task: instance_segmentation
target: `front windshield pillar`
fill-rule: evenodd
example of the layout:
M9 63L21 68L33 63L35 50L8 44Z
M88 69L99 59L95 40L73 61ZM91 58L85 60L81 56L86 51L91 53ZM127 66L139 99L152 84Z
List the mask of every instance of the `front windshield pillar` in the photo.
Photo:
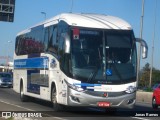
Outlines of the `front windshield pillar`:
M106 77L106 72L105 74L106 68L106 50L105 37L104 30L103 33L103 39L102 37L103 41L103 60L102 58L103 62L103 77Z

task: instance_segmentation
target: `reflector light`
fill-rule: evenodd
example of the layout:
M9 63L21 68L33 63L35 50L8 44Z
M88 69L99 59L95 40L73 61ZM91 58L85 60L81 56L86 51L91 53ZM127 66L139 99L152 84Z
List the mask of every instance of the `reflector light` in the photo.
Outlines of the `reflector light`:
M79 39L79 36L80 32L78 28L74 28L73 31L73 39Z

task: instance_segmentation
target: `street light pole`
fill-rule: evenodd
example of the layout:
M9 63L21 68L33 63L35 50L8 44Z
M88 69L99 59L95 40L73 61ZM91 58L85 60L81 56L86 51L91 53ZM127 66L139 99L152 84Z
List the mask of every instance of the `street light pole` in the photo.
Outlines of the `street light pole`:
M137 69L137 79L136 77L137 81L137 85L138 87L139 77L140 66L141 52L141 46L139 43L138 50L138 56ZM141 22L140 35L141 40L142 39L143 31L143 25L144 11L144 6L145 0L142 0L142 9Z
M70 1L72 2L71 5L70 13L72 13L73 7L73 0Z
M8 45L7 52L7 61L6 65L7 67L6 68L8 73L9 65L9 48L8 50L9 46L9 43L12 43L12 41L7 41Z
M152 53L151 62L150 75L149 87L151 87L152 83L152 77L153 63L154 50L154 46L155 34L156 24L156 20L157 6L157 0L156 1L155 14L154 27L153 37L152 42Z

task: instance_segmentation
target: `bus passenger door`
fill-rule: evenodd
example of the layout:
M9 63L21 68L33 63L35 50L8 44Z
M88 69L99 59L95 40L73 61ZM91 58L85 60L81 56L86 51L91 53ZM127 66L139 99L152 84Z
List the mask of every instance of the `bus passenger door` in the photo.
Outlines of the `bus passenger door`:
M58 53L60 70L61 72L60 71L59 82L58 80L59 84L58 82L59 88L58 86L59 92L59 99L60 101L59 102L63 104L67 104L67 87L65 85L64 79L66 79L66 77L64 67L65 59L64 48L64 44L65 40L63 35L65 34L63 32L60 36L59 43L59 47L58 51L59 49Z
M66 42L66 35L68 35L68 31L69 31L67 23L63 22L65 21L60 21L58 24L58 55L60 71L59 89L59 93L60 93L58 97L60 101L59 102L63 104L66 104L67 106L67 87L65 82L63 81L67 79L68 79L68 65L67 67L68 60L65 58L68 58L68 56L65 52Z

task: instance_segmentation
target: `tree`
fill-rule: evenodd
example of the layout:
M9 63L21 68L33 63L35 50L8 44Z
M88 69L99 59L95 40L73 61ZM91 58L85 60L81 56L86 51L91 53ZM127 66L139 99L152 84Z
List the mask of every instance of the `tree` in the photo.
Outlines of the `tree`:
M147 62L143 68L142 67L141 74L139 82L139 86L144 87L148 87L150 78L150 64L148 63ZM160 70L157 69L153 67L152 72L152 85L157 84L155 83L160 83Z
M148 63L146 63L144 67L143 66L142 71L150 71L150 64Z
M139 82L139 86L144 87L148 86L150 77L150 64L148 63L147 62L143 68L142 67L141 74Z
M153 70L152 79L152 85L159 83L160 83L160 70Z

